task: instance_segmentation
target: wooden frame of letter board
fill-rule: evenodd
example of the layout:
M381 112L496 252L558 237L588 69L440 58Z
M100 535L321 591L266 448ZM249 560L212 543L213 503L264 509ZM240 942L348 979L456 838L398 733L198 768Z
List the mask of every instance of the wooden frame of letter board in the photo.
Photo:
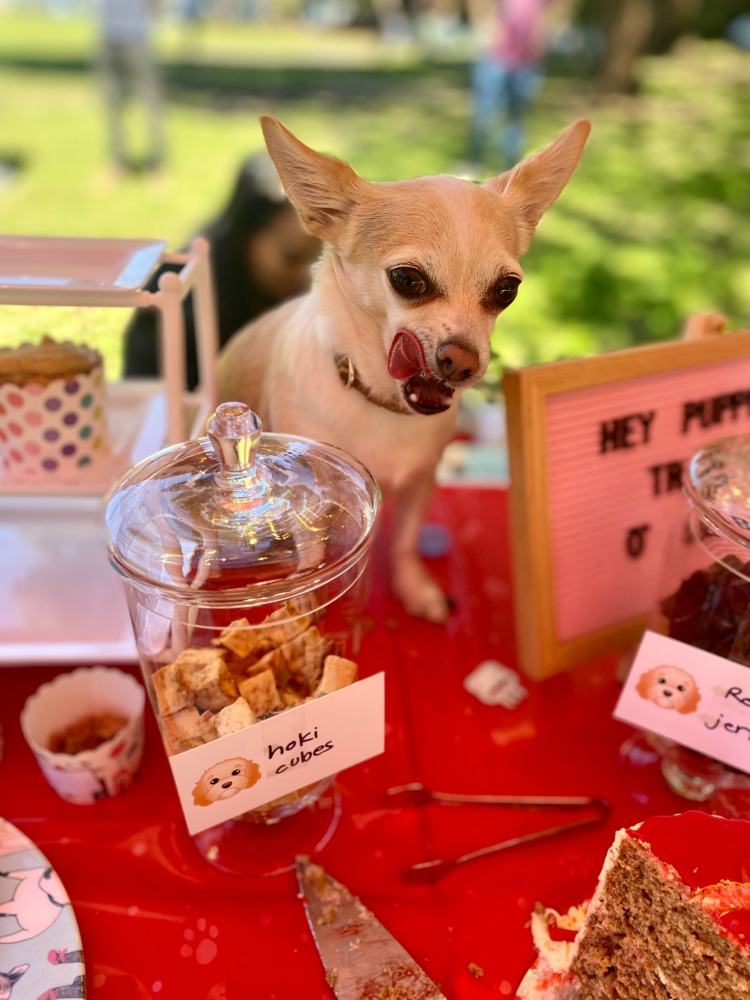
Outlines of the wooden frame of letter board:
M588 358L568 360L504 371L503 386L506 407L510 478L510 520L513 563L513 585L519 668L529 677L540 680L598 656L626 648L639 641L646 626L647 614L579 635L567 641L558 641L555 631L554 571L549 503L546 409L547 400L556 394L622 383L651 375L695 368L741 357L750 358L750 329L687 340L630 348ZM733 432L725 429L717 432L717 438Z

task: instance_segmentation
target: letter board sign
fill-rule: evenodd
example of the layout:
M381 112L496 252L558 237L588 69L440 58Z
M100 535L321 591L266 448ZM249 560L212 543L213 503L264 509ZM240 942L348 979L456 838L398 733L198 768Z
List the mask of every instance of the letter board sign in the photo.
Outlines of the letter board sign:
M688 521L688 507L681 488L682 470L697 448L716 438L750 432L750 330L634 348L588 358L557 362L506 371L503 382L507 408L514 599L520 670L537 680L608 652L638 644L664 575L664 549L678 520Z

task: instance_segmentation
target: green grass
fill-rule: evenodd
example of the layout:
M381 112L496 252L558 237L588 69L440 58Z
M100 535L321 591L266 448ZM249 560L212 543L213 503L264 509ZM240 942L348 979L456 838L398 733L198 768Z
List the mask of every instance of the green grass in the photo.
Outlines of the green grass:
M468 68L464 51L422 53L385 48L369 31L320 32L311 37L291 25L209 25L193 36L176 24L164 24L157 40L166 75L169 170L158 182L137 176L114 184L107 177L103 106L91 61L96 49L93 25L82 20L54 20L8 13L0 15L0 155L19 156L25 165L14 182L0 188L0 228L7 233L163 238L176 249L220 206L240 159L262 146L258 114L273 113L309 144L344 158L362 175L375 181L452 171L464 155L468 123ZM518 300L499 323L494 341L500 367L573 356L675 337L689 312L723 311L732 327L747 325L750 308L750 231L745 218L750 199L750 76L746 55L721 42L686 41L671 56L645 61L643 94L637 99L603 99L589 83L572 75L548 77L530 123L529 148L540 148L574 117L590 117L594 129L583 161L561 198L542 221L524 263L526 279ZM0 307L4 343L44 333L88 339L105 350L109 377L119 375L119 337L125 318L121 311Z

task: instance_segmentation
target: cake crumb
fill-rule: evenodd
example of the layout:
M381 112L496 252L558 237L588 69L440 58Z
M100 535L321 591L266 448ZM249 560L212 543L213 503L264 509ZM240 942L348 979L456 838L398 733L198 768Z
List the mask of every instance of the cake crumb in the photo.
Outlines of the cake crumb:
M480 966L473 962L468 963L468 971L476 978L482 978L484 975L484 969Z
M326 972L325 977L327 984L334 990L338 981L338 969L331 969Z
M331 924L335 921L337 913L336 907L332 906L326 906L317 921L318 926L326 926Z

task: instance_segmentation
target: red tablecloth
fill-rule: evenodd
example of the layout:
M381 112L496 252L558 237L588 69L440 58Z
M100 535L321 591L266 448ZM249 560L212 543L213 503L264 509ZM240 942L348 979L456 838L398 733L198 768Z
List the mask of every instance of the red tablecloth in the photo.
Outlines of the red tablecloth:
M652 760L623 764L619 747L633 731L610 718L619 690L612 657L537 684L525 680L530 695L514 710L485 706L462 688L464 676L486 658L515 667L506 493L499 488L441 488L429 518L449 531L450 551L430 564L458 604L450 624L442 628L408 618L388 593L381 545L376 546L367 632L360 657L363 677L383 669L386 675L386 753L338 776L341 814L333 835L314 858L362 899L453 1000L512 997L533 956L527 921L536 901L566 909L589 893L615 829L652 813L680 811L687 804L667 790ZM227 876L205 862L186 833L168 765L150 709L147 716L147 749L138 782L124 795L89 806L73 806L59 799L46 783L22 737L18 720L25 698L64 667L42 666L0 669L0 718L6 745L0 768L0 814L32 838L56 869L70 895L82 936L89 996L95 1000L234 1000L327 1000L331 998L291 872L260 878ZM385 797L386 788L415 780L448 791L605 796L613 806L607 823L463 864L434 886L407 885L401 872L413 862L458 854L567 818L565 814L471 806L393 807ZM13 998L23 997L22 979Z

